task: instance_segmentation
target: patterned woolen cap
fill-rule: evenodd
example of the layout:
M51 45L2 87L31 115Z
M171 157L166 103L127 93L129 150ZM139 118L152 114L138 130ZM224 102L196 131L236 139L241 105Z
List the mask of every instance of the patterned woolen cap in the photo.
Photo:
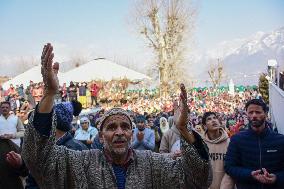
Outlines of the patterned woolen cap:
M57 129L62 130L60 131L65 131L65 132L70 130L71 128L71 123L73 119L73 114L74 110L71 102L64 102L55 105L55 110L57 118Z
M105 114L101 117L99 119L98 127L100 131L102 130L103 126L104 123L107 118L113 115L122 115L126 116L129 120L131 124L131 126L133 126L132 123L131 118L126 110L125 110L121 108L113 108L111 109L104 113Z

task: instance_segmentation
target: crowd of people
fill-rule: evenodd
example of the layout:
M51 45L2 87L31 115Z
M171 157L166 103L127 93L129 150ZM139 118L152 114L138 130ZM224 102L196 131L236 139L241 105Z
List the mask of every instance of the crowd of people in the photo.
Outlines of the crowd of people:
M248 87L231 95L226 89L200 88L186 90L182 84L179 92L166 97L160 97L157 90L128 90L128 81L123 81L70 83L70 85L58 86L58 81L54 78L56 66L52 68L52 46L49 44L44 47L42 58L43 76L43 83L35 83L31 81L28 87L10 85L9 89L5 91L1 88L0 144L1 154L0 186L6 188L120 188L208 188L213 189L254 188L272 188L279 189L284 186L284 140L282 135L276 133L267 116L268 108L262 100L257 88ZM85 109L84 113L80 112Z

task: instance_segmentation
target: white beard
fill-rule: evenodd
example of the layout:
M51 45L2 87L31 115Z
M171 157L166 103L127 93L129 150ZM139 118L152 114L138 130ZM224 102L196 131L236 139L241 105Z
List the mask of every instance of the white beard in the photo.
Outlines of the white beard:
M162 124L160 127L161 131L163 134L167 131L169 130L169 125L167 124L163 126Z

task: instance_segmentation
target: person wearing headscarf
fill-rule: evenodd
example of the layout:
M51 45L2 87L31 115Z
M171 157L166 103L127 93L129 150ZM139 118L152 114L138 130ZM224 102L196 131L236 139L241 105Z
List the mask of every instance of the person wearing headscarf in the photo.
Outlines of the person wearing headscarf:
M97 128L91 126L90 121L88 117L82 117L80 120L80 127L75 133L74 138L82 142L90 148L91 148L91 144L93 143L95 138L98 133L98 132Z
M169 129L169 125L167 119L165 117L161 117L160 120L160 127L162 134L166 133Z

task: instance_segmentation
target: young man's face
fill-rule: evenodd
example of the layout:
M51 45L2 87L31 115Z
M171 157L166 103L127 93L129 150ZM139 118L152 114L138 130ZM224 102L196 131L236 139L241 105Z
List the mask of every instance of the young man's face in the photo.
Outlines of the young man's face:
M133 134L132 130L132 126L130 120L124 115L112 115L105 120L103 125L101 126L103 127L101 132L100 133L100 139L103 143L104 147L104 149L108 150L112 155L117 155L121 156L122 155L126 155L130 147Z
M261 127L264 123L266 119L266 114L264 110L263 110L261 106L253 104L252 104L248 106L247 110L247 114L249 122L251 126L257 128Z
M144 121L138 121L137 124L137 128L141 131L145 129L145 125Z
M205 126L208 130L209 131L213 131L217 130L221 127L219 119L213 114L209 115L206 119Z

